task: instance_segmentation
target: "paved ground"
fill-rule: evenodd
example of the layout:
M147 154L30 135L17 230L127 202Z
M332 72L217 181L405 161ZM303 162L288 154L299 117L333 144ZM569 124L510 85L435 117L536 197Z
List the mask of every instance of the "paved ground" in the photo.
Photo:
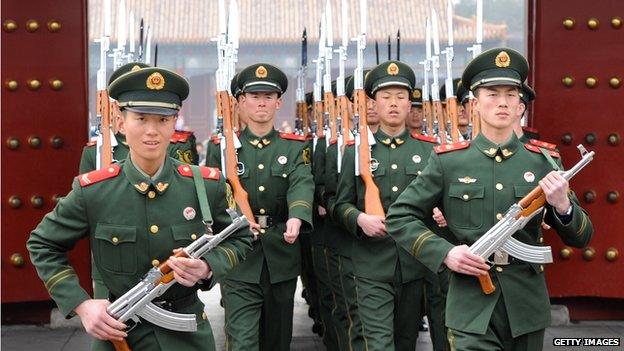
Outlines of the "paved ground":
M72 326L64 327L55 327L60 323L54 322L54 328L47 326L3 325L1 329L1 351L33 350L60 351L89 350L90 338L82 329L75 327L77 321L73 321ZM574 323L564 326L552 327L547 330L544 342L544 350L551 351L563 351L598 350L603 351L624 350L624 346L614 347L571 347L553 346L553 338L557 337L561 338L602 337L619 338L620 343L624 342L624 321L593 321L587 322ZM307 314L307 306L301 297L299 285L296 295L295 304L292 350L310 351L317 350L325 350L320 338L313 334L311 330L312 323ZM215 288L208 292L199 294L206 305L206 311L209 317L215 337L218 349L222 350L224 345L223 320L223 310L219 305L219 289ZM427 351L432 349L428 334L420 332L417 351Z

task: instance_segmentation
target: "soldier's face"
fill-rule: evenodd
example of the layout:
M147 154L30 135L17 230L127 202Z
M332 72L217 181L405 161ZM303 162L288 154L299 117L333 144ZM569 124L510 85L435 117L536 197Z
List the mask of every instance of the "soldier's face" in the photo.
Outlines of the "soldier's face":
M369 125L375 125L379 124L379 117L375 109L375 102L373 99L367 98L367 121Z
M253 93L246 93L241 96L240 107L241 110L250 123L258 123L262 124L267 123L273 123L273 119L277 110L281 107L282 101L276 92L255 92Z
M176 116L166 116L151 114L143 114L131 111L125 111L120 119L119 125L120 131L126 135L126 140L128 144L133 161L139 164L149 163L148 164L163 162L169 145L170 140L175 130Z
M375 109L381 120L382 124L394 127L404 125L411 108L411 103L408 90L404 88L388 87L375 92Z
M469 123L467 112L465 109L463 104L458 103L457 106L458 125L461 126L467 126Z
M409 129L414 130L422 130L423 112L422 107L416 106L412 106L408 115L407 121L407 125Z
M492 86L490 87L482 87L477 89L477 93L475 107L478 112L482 122L482 126L486 128L503 129L510 129L519 117L518 112L521 105L517 87L511 86Z

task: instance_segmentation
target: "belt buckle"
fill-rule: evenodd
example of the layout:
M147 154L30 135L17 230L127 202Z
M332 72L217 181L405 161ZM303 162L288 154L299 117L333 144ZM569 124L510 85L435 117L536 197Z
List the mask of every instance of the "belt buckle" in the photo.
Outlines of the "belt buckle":
M494 252L494 255L493 260L495 265L508 265L510 264L509 259L509 255L507 252L499 251L498 250Z
M264 229L268 227L268 215L257 215L256 218L258 225L260 225L261 228Z

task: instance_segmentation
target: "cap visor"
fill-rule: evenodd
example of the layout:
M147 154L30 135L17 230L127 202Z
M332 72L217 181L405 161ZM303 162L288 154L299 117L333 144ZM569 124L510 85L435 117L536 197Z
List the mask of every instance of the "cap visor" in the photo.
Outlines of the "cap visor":
M152 107L144 106L140 107L134 106L135 107L126 108L124 109L138 113L145 114L153 114L166 116L177 115L179 111L174 109L165 108L159 107Z
M271 92L282 93L282 91L278 88L274 86L258 84L259 85L255 85L251 86L245 88L244 93L263 92Z

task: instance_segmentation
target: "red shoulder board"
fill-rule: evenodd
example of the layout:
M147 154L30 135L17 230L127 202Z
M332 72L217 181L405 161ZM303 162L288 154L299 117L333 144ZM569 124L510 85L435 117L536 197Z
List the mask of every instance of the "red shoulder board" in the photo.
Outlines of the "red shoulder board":
M524 126L522 127L523 131L525 131L537 134L540 132L535 128L530 127L526 126Z
M355 145L355 140L353 139L351 140L349 140L346 145L351 146Z
M84 187L91 185L110 178L116 177L120 172L120 166L116 164L112 164L107 167L79 175L78 178L81 186Z
M525 144L525 148L530 151L540 154L542 154L540 147L530 144ZM547 150L550 156L558 158L560 158L560 154L558 152L550 150Z
M329 145L332 145L337 144L338 140L339 139L334 139L329 141Z
M468 148L470 144L470 141L462 141L457 143L440 145L434 147L434 152L435 150L436 154L440 154L452 151Z
M411 137L415 139L428 142L437 144L437 140L435 137L429 136L424 135L420 134L414 132L414 133L411 134Z
M170 140L172 143L183 142L183 143L187 142L188 139L190 135L192 135L193 132L189 131L180 131L176 130L172 136Z
M219 180L221 172L218 168L210 167L199 167L203 178L208 179ZM179 173L183 176L190 177L194 177L190 166L186 165L180 165L178 168Z
M282 139L293 140L302 141L306 141L307 139L304 135L300 135L289 133L279 133L279 135Z
M532 145L538 146L538 147L547 149L548 150L555 151L557 145L555 144L550 143L542 141L535 139L530 139L529 142Z
M211 137L211 142L214 144L220 144L221 138L217 135L215 135Z
M314 138L315 137L311 134L309 134L306 136L306 140L313 140Z
M91 146L95 146L97 144L97 140L93 140L88 142L87 141L86 146L90 147Z

